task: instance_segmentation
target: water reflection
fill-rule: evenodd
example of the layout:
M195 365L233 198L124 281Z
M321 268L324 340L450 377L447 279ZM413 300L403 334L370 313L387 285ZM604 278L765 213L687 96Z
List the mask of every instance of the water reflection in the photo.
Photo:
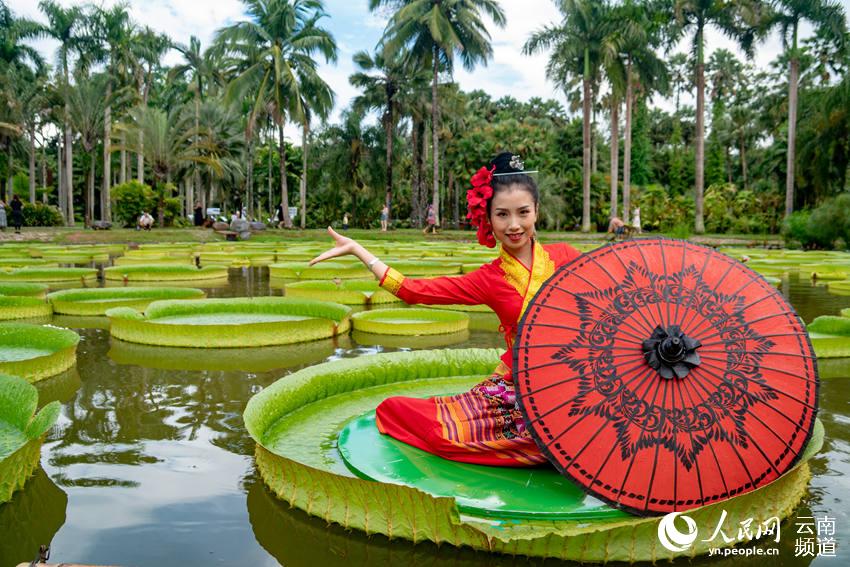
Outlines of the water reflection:
M54 483L40 466L23 488L15 493L10 501L0 506L0 565L6 566L31 561L38 556L39 546L49 544L56 533L65 522L68 495Z

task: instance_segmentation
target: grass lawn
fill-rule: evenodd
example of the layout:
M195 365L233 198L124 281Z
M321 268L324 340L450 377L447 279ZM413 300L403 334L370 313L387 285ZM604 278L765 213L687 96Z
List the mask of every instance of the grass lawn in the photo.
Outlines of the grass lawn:
M134 229L116 229L97 231L75 227L58 227L54 228L34 227L23 229L22 233L16 235L10 230L0 233L0 242L35 241L60 244L133 243L212 242L224 241L224 237L209 229L185 228L155 228L150 231L138 231ZM445 230L435 234L423 235L419 229L404 229L392 230L385 233L372 229L350 229L344 234L359 240L388 240L400 242L443 241L475 242L475 231ZM691 241L717 246L760 246L781 247L784 241L780 235L744 235L725 234L690 236ZM324 229L290 230L269 229L251 236L250 242L309 241L330 240ZM555 232L541 231L540 236L542 242L584 242L601 244L605 242L605 233ZM653 234L645 233L647 237Z

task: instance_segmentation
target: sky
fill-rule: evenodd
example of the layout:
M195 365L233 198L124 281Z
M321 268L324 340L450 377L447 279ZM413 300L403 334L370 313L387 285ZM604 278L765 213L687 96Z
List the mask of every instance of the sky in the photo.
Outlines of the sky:
M560 20L558 12L552 0L501 0L508 24L502 30L488 20L494 54L488 66L480 66L470 72L457 65L455 79L464 90L483 89L495 99L508 95L523 101L532 97L553 98L565 104L565 98L545 76L547 53L531 56L522 55L522 46L531 34L542 27ZM385 27L387 15L370 13L367 0L324 0L329 17L323 24L334 36L340 49L337 64L322 64L320 68L322 75L335 92L337 102L330 120L335 121L357 92L348 82L348 78L355 70L351 57L359 50L373 50ZM246 18L243 4L238 0L129 0L129 9L134 21L166 34L179 43L188 43L191 34L200 38L202 47L209 45L218 29ZM782 50L780 37L775 33L757 47L753 63L764 69ZM14 14L46 22L35 0L5 0ZM706 34L707 57L718 48L730 49L743 60L744 56L733 43L711 27ZM55 61L56 41L40 40L31 43L50 61ZM182 58L178 52L172 51L163 59L166 64L176 64ZM653 103L672 110L672 101L655 100ZM58 0L63 6L87 3L71 0ZM287 135L297 139L298 128L287 128ZM96 0L99 5L112 6L117 0ZM802 27L801 39L811 34L810 28ZM850 13L850 0L841 0L846 12ZM689 47L684 40L676 50L683 51ZM683 97L683 103L689 103L687 97Z

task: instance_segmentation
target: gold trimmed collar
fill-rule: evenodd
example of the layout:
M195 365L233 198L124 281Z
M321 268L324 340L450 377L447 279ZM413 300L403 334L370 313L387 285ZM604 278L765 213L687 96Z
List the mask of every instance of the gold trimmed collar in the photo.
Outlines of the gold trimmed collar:
M501 267L504 272L505 279L517 292L523 299L521 314L525 312L528 304L542 285L554 272L554 263L540 243L535 239L532 250L532 265L530 270L520 261L503 247L500 249Z

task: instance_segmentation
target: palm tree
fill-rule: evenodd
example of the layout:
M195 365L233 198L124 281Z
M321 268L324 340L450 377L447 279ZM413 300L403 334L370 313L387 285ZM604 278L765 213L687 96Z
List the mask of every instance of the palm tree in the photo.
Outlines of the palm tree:
M667 83L667 74L666 65L656 55L654 50L660 43L660 28L657 23L650 19L647 6L630 1L613 10L610 16L612 27L611 34L607 40L606 48L616 52L623 60L621 64L625 69L625 125L623 167L623 214L628 223L631 212L631 163L632 141L632 120L634 104L636 100L636 88L646 94L655 90L665 90Z
M90 166L90 170L88 174L85 194L84 221L86 226L90 226L94 218L95 207L94 202L95 191L96 161L94 151L102 133L106 115L105 110L109 103L104 94L107 90L110 79L107 75L100 74L90 78L78 72L75 76L74 85L64 87L69 90L64 97L68 102L68 118L73 131L79 134L82 147L88 155Z
M737 42L746 53L750 55L755 32L755 17L758 4L752 0L742 0L730 3L724 0L675 0L674 9L676 24L676 34L692 33L692 50L696 66L695 70L697 94L695 152L695 232L701 233L705 231L703 210L704 202L705 127L704 123L705 105L705 69L704 38L706 26L712 25Z
M171 68L168 76L170 80L180 77L189 77L189 87L193 95L194 109L194 127L197 132L200 128L200 107L204 97L204 84L212 79L214 72L211 55L202 51L200 41L194 34L190 39L189 46L177 43L173 46L184 56L184 62ZM187 215L193 206L194 200L194 191L200 190L200 177L198 169L194 165L192 175L192 181L187 192L185 204Z
M132 28L126 3L119 3L108 9L96 8L95 16L96 20L96 35L105 50L106 67L107 71L106 80L106 98L107 104L104 110L103 131L104 146L103 151L103 182L101 196L101 220L111 222L112 218L111 211L110 185L111 181L111 158L112 152L111 143L112 109L111 99L116 78L120 76L119 65L128 61L130 48L129 41L132 35Z
M161 109L147 106L138 106L129 111L130 122L117 126L128 132L127 149L143 155L152 173L151 188L159 200L158 220L161 227L164 223L164 211L163 202L168 196L159 184L170 180L172 173L186 163L198 163L208 165L220 174L224 169L220 159L221 145L216 142L214 132L204 129L197 133L186 119L181 120L178 111L167 113ZM196 138L198 143L192 143Z
M384 128L386 143L386 192L385 203L391 212L393 180L393 150L396 124L401 112L400 93L406 87L405 80L411 72L410 66L405 64L403 56L397 52L390 52L378 49L373 56L365 51L358 52L352 57L359 71L349 77L349 82L364 91L354 99L354 107L359 112L376 109L382 110L381 121Z
M322 0L243 0L251 20L240 22L219 31L216 40L223 50L235 56L256 59L229 84L227 99L243 99L251 92L254 103L249 116L249 123L254 124L260 115L269 110L278 129L280 162L281 194L285 227L292 227L288 209L288 186L286 176L286 154L284 138L284 126L288 115L297 120L304 115L303 103L305 99L301 92L301 85L318 84L321 80L314 55L322 55L326 61L336 61L337 48L333 35L317 24L325 15Z
M15 17L5 3L0 2L0 61L8 66L29 66L33 68L40 68L44 66L44 61L36 49L22 42L24 40L37 37L43 28L37 23L27 19Z
M171 42L167 36L158 33L149 27L145 27L133 35L131 39L132 48L131 52L133 67L133 74L136 82L136 86L142 107L147 106L154 77L154 72L159 66L164 55L171 47ZM139 183L144 183L145 164L144 151L137 151L137 175ZM126 145L144 149L144 139ZM145 131L141 130L137 134L143 135Z
M588 233L591 228L591 199L590 186L591 164L591 125L592 83L603 57L603 49L611 32L610 6L606 1L592 0L557 0L558 7L563 17L559 24L546 26L532 34L523 47L524 54L533 54L546 49L553 49L547 64L547 76L567 92L572 79L580 77L582 85L583 132L583 198L581 230Z
M807 20L814 28L818 35L831 41L835 44L843 44L846 40L846 26L844 10L839 3L829 0L772 0L772 5L774 12L769 24L779 28L786 56L789 62L788 101L788 120L786 179L785 217L790 216L794 208L796 136L798 97L798 88L801 50L798 44L798 36L800 23Z
M300 184L300 202L301 208L300 221L301 229L306 229L306 202L310 122L313 115L317 115L323 122L327 120L334 105L335 94L328 85L316 75L318 81L314 83L307 83L300 85L302 115L300 119L302 126L302 170Z
M70 93L66 86L70 84L69 75L69 59L73 52L79 52L86 47L87 39L84 32L85 15L81 8L77 7L64 8L53 0L41 0L39 7L48 19L48 25L41 28L40 34L51 38L59 42L57 53L63 80L66 87L63 92ZM66 97L63 120L64 126L65 165L63 178L65 187L59 190L60 204L60 209L68 225L74 226L73 187L73 153L71 128L69 122L69 105Z
M459 55L464 68L472 70L478 62L486 63L493 54L489 36L481 16L486 13L499 28L504 27L506 22L504 13L496 0L369 0L369 8L374 10L381 6L388 6L396 9L387 26L382 41L385 47L392 52L402 52L406 47L412 58L432 68L431 107L433 176L433 192L432 203L439 219L439 113L438 84L441 65L448 71L452 72L455 54Z

